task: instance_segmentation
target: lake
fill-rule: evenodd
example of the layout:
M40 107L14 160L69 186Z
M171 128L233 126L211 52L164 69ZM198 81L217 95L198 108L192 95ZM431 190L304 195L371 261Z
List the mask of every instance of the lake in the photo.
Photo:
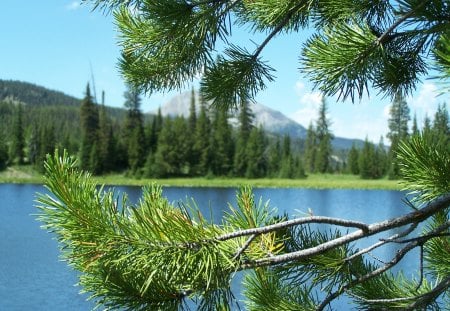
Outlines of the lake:
M33 185L0 184L0 249L2 253L0 257L0 310L46 310L91 310L95 304L86 301L87 295L79 295L80 287L75 286L78 274L60 261L57 244L51 235L40 228L40 223L36 221L34 216L38 211L34 206L35 192L44 192L43 186ZM257 201L261 196L265 202L270 199L270 206L276 208L280 214L287 212L290 216L303 216L310 211L317 215L346 218L370 223L397 216L409 211L401 201L405 194L398 191L366 190L328 190L290 189L254 189ZM235 205L236 189L226 188L184 188L170 187L164 189L164 194L172 202L193 198L206 217L211 215L216 222L228 207L227 202ZM117 192L126 192L131 202L136 202L142 193L140 187L116 187ZM401 268L412 272L417 265L413 258L407 257ZM389 259L392 249L388 249L388 253L375 254ZM364 243L374 242L374 237Z

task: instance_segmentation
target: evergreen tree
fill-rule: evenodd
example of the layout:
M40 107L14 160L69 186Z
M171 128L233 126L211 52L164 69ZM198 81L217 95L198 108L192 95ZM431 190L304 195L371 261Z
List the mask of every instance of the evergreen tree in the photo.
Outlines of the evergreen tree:
M279 176L280 169L282 160L282 153L280 139L278 136L275 141L270 145L268 153L268 177L274 178Z
M166 118L158 138L157 148L153 159L147 159L151 166L149 177L165 178L174 175L175 171L172 165L176 158L173 148L173 142L175 138L173 134L173 122L171 118Z
M423 130L422 130L425 135L429 135L430 134L432 129L431 126L431 121L428 115L425 115L423 127Z
M325 98L322 98L321 104L319 108L319 115L318 119L316 123L315 131L315 135L317 142L317 153L315 159L315 168L317 172L323 173L332 172L331 159L332 150L331 141L333 138L330 128L330 121L327 117L328 110Z
M399 178L400 176L399 166L396 154L399 146L400 142L404 140L408 137L408 122L410 119L410 111L407 103L403 97L400 93L395 95L394 99L390 108L390 115L388 121L388 125L389 131L387 137L390 139L391 145L389 153L390 168L389 173L389 177L392 179Z
M9 157L13 163L14 162L18 164L24 164L25 150L24 152L25 144L25 139L23 119L23 109L22 104L18 103L16 107L15 113L12 130L10 150L10 155Z
M412 136L415 136L419 134L419 130L417 122L417 117L415 112L414 114L412 126L411 132Z
M211 156L212 148L210 144L211 123L208 114L206 105L207 105L202 96L201 98L200 111L196 124L195 137L195 142L193 147L193 151L197 159L198 159L194 165L193 175L202 176L206 175L209 171L211 167Z
M115 164L113 159L115 158L115 151L113 129L110 117L108 116L104 102L104 92L102 92L102 104L100 108L99 117L99 122L98 149L98 161L99 167L98 169L99 173L109 172L115 168Z
M311 122L308 127L306 136L305 147L305 164L307 171L312 173L316 172L316 168L317 148L317 139L315 129L313 123Z
M2 171L6 169L8 162L9 157L8 156L8 152L7 147L5 141L5 137L4 133L0 132L0 171Z
M433 134L434 135L439 138L446 140L447 144L450 144L450 123L449 114L446 105L446 103L438 104L438 108L435 114L432 130Z
M359 175L359 152L354 143L353 143L348 155L348 169L350 173L355 175Z
M190 105L189 112L189 130L192 134L193 133L195 132L197 117L196 111L196 107L195 92L193 87L192 86L191 95Z
M88 85L87 83L85 96L82 101L80 110L81 132L81 142L79 160L80 158L80 166L83 170L87 170L91 169L90 164L93 162L90 155L95 156L92 151L94 144L96 144L98 139L98 134L99 118L97 106L93 101L90 91L89 83Z
M32 129L28 144L28 159L30 164L33 165L37 165L39 159L40 145L40 129L37 122L36 122L32 125Z
M232 136L232 132L231 127L228 122L228 114L227 110L223 109L216 109L215 114L213 125L212 144L213 148L212 149L212 173L217 176L227 176L232 173L232 169L234 149L234 144Z
M251 132L254 126L253 123L254 116L251 111L249 102L243 102L239 110L239 114L238 118L239 124L239 128L237 132L236 145L235 153L234 158L234 173L236 176L243 177L246 175L248 161L247 154L247 143Z
M366 179L373 179L374 177L375 165L375 150L374 145L370 142L369 141L367 137L366 138L363 147L359 155L359 169L361 178Z
M247 159L245 177L248 178L260 178L265 176L267 171L267 161L265 157L265 146L266 144L264 130L260 127L254 127L251 131L247 141L245 158Z
M161 111L161 109L159 106L157 114L152 120L151 125L148 136L149 138L149 152L152 153L156 152L158 137L163 125L163 119Z
M375 169L374 178L379 178L383 177L386 173L388 168L388 156L384 142L383 136L381 136L380 139L378 146L375 149Z
M189 143L187 145L188 149L187 151L188 155L188 159L190 171L191 175L198 160L198 153L194 150L195 138L196 125L197 121L196 104L195 92L192 86L191 94L191 98L189 111L188 126L188 130L190 134L187 138Z
M190 146L191 142L189 138L192 136L189 132L189 125L187 120L181 116L177 116L173 121L173 136L174 138L171 143L174 150L175 158L174 162L170 164L174 167L174 174L178 176L184 175L185 176L189 174L190 168Z
M124 94L125 101L124 105L127 110L127 115L125 121L123 137L124 137L124 141L127 147L128 166L133 174L135 174L139 168L143 166L145 159L145 154L146 150L145 145L144 124L143 115L140 108L142 103L141 95L139 90L129 85Z

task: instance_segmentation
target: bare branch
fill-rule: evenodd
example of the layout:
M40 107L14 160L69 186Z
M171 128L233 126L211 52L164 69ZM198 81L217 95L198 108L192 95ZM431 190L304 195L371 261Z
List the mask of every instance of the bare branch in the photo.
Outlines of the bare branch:
M402 232L396 234L386 239L380 241L364 249L363 249L356 253L346 258L345 261L350 261L357 257L369 252L370 252L375 249L396 239L406 236L416 229L418 225L418 223L413 223L412 225Z
M262 227L241 230L222 235L215 239L219 241L223 241L239 237L251 235L255 234L258 235L275 231L285 228L303 224L314 223L318 223L336 225L346 227L352 227L359 228L366 232L368 231L368 225L361 222L329 217L319 216L312 216L306 217L298 218Z
M237 260L244 251L248 248L251 243L257 236L258 235L254 234L252 235L251 235L241 248L238 250L236 254L233 258L233 260Z

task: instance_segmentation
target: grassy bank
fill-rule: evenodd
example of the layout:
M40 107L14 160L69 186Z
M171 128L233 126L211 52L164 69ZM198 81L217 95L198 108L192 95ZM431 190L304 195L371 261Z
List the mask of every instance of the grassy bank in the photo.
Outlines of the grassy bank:
M358 176L350 175L328 174L314 174L310 175L305 179L271 179L267 178L261 179L227 178L182 178L160 179L138 179L130 178L120 174L111 174L113 175L100 176L95 178L99 184L116 185L127 185L140 186L155 182L164 186L197 187L238 187L241 185L250 185L257 187L284 188L282 187L297 188L336 189L382 189L397 190L401 189L399 182L385 179L373 180L362 180ZM42 175L34 170L29 166L13 166L4 171L0 172L0 183L34 183L39 184L43 183Z

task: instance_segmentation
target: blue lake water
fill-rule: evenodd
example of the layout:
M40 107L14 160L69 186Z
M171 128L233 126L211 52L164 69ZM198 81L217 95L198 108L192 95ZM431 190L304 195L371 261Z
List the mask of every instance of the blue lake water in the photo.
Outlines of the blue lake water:
M34 215L38 212L34 206L35 192L44 192L43 186L33 185L0 184L0 311L13 310L92 310L94 303L86 301L87 295L79 295L80 287L74 286L77 282L77 273L59 260L58 246L52 235L42 230ZM256 199L262 197L263 201L270 200L270 206L277 209L280 214L287 212L291 216L303 216L307 213L362 221L370 223L397 216L409 211L402 202L403 193L396 191L283 189L255 189ZM163 189L165 196L172 202L193 198L206 217L211 215L214 221L219 221L229 202L235 206L236 189L226 188L183 188L172 187ZM142 193L140 187L116 187L117 192L126 192L131 202L136 202ZM408 256L401 266L404 270L413 271L417 264L414 257ZM376 256L389 258L395 250L389 248ZM361 247L373 241L377 237L361 242Z

